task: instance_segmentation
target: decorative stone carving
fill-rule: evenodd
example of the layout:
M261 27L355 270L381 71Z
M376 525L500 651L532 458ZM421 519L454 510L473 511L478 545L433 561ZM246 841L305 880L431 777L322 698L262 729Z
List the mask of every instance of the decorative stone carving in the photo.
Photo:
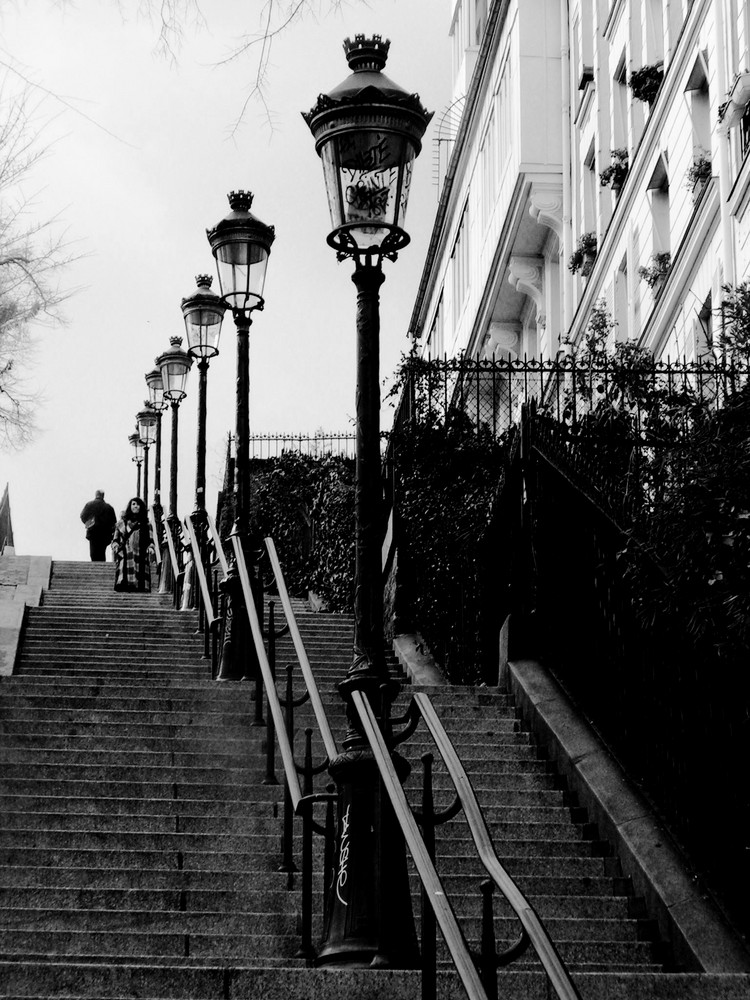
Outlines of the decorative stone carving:
M534 184L529 197L529 213L536 222L553 231L561 242L563 233L563 201L561 188L557 185Z
M511 360L520 356L521 338L520 323L504 323L493 321L489 325L486 337L482 346L481 355L482 360L491 360L496 357L504 357Z
M520 292L528 296L536 306L537 328L544 328L546 324L546 316L543 286L544 263L541 257L512 256L509 262L509 283Z

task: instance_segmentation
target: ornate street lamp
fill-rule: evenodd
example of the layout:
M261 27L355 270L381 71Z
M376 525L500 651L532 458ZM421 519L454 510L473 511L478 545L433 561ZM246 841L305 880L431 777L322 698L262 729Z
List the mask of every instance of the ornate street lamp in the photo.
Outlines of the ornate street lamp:
M209 275L197 275L196 280L196 290L189 296L182 299L181 307L185 324L189 356L198 359L199 381L195 500L195 512L198 517L199 538L203 537L203 515L205 511L206 414L207 376L210 359L217 355L223 317L227 307L221 298L211 289L212 279Z
M159 414L151 406L149 402L145 401L143 410L139 411L136 416L138 432L144 453L143 499L148 508L149 476L149 451L151 446L156 443L157 427L159 420Z
M378 773L350 701L353 690L365 690L379 718L382 697L392 700L396 693L387 673L384 655L382 567L381 562L382 489L380 469L379 392L379 289L383 281L382 258L393 260L410 239L403 227L414 161L421 148L421 140L431 117L415 94L406 92L383 74L390 43L379 36L358 35L343 42L351 74L304 115L322 161L332 224L328 240L340 260L351 256L355 264L353 280L357 289L356 489L355 494L356 557L354 610L355 628L352 665L338 689L347 702L349 726L342 755L329 768L339 787L339 852L346 835L349 863L345 893L331 891L323 943L317 961L417 965L418 955L410 903L403 840L385 795L380 793ZM395 753L393 762L404 778L409 766ZM385 865L372 864L372 858L388 859Z
M241 190L229 193L230 213L207 233L212 253L217 263L221 300L232 311L237 333L236 418L236 451L234 497L234 524L231 534L238 536L246 561L254 596L262 611L262 595L258 563L258 541L250 530L249 495L250 491L249 440L249 331L254 311L264 307L263 295L267 262L275 236L274 228L263 223L251 213L252 194ZM240 582L236 569L233 565L224 586L229 598L225 634L218 680L238 680L245 674L253 646L249 641L249 622L242 600Z
M185 385L188 373L192 365L192 360L188 354L181 349L182 338L174 336L170 340L170 349L157 357L155 363L161 374L164 399L168 401L171 407L171 416L170 492L168 522L174 536L180 520L177 513L178 429L178 411L180 403L186 394Z
M137 483L136 496L141 497L141 468L144 456L143 449L137 430L129 436L128 439L133 449L132 461L136 463L137 469Z
M153 511L158 537L156 543L160 548L163 542L162 533L162 516L163 512L160 495L161 487L161 455L162 433L162 414L168 404L164 398L162 378L160 368L153 368L145 377L149 396L148 405L156 415L154 475Z

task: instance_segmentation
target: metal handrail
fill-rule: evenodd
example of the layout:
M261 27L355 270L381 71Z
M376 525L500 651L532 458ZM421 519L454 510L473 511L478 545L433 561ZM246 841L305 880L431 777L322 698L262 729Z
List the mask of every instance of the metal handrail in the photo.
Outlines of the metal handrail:
M508 901L529 937L531 944L537 953L551 984L560 1000L581 1000L580 995L572 981L548 933L536 913L498 859L482 812L468 776L428 696L418 691L413 699L432 736L455 786L457 794L463 807L469 829L476 846L480 860L490 876Z
M255 648L266 691L268 706L272 715L289 792L295 814L299 811L300 802L303 798L293 754L287 733L284 717L276 689L275 683L264 645L262 633L253 597L246 563L239 536L231 535L232 543Z
M362 691L353 691L352 700L373 753L382 779L420 877L423 884L459 976L470 1000L487 1000L487 996L450 902L445 893L393 765L389 751L369 701Z
M214 520L210 515L206 514L206 518L210 534L214 544L214 548L225 578L228 573L228 563L223 548Z
M416 692L412 700L428 727L453 781L481 862L516 914L538 956L559 1000L582 1000L547 932L536 913L497 858L482 812L467 774L427 695ZM415 865L458 974L470 1000L489 1000L462 932L392 763L390 752L367 696L362 691L353 691L351 698ZM269 710L272 714L293 811L299 813L301 804L320 797L315 795L303 796L279 698L265 648L240 539L233 534L232 543L257 656L266 691ZM266 538L266 543L289 626L311 696L317 689L295 620L272 539ZM330 760L337 754L321 702L319 708L325 723L321 731ZM333 753L329 750L326 731Z
M207 627L210 628L218 618L214 613L209 586L204 567L196 532L192 520L192 515L187 515L183 522L189 539L194 564L197 574L202 596Z
M332 762L338 754L337 746L329 725L319 692L299 630L283 576L275 546L272 538L266 537L265 542L285 616L298 658L302 674L328 759Z
M162 560L160 551L160 547L158 543L159 535L157 528L156 520L153 507L148 507L148 516L152 539L154 543L155 557L157 567L160 567Z

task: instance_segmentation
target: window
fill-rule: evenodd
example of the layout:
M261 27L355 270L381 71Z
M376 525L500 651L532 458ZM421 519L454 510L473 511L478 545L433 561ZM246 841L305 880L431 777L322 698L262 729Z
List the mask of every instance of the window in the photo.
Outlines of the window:
M612 148L628 148L628 95L625 52L623 51L613 77L612 100L612 135L613 139Z
M689 101L693 136L694 160L701 156L710 158L711 140L711 120L707 68L705 57L699 53L687 82L685 89Z
M496 119L493 111L487 128L480 152L481 180L481 203L482 223L486 226L492 213L497 195L496 127Z
M740 148L740 155L743 160L750 149L750 104L748 104L745 109L743 116L740 121L739 126Z
M664 38L663 5L662 0L646 0L646 53L645 64L653 64L664 61Z
M573 27L574 65L574 71L577 75L577 85L579 90L585 89L588 84L593 81L593 46L594 42L592 29L593 21L592 0L580 0L580 8L576 15Z
M466 38L464 22L464 16L465 12L462 0L458 0L450 33L452 40L453 75L456 77L463 62L466 46Z
M487 0L475 0L474 38L474 43L478 46L481 42L486 22L487 4Z
M461 218L451 258L453 319L453 327L457 327L465 301L469 278L468 255L468 209L464 208Z
M583 231L593 231L597 229L597 202L599 183L599 179L596 172L596 163L594 141L593 139L584 160L584 168L582 180L583 186Z
M444 356L444 306L443 293L441 291L437 307L429 335L427 346L428 357L432 358Z
M624 255L615 273L613 303L613 319L615 323L614 339L618 341L627 341L629 333L629 305L627 255Z
M696 355L699 359L712 354L714 344L712 301L711 293L709 293L697 315L697 322L695 328L695 349Z
M670 252L669 181L665 159L662 155L658 161L648 185L651 201L652 231L652 253L658 253Z

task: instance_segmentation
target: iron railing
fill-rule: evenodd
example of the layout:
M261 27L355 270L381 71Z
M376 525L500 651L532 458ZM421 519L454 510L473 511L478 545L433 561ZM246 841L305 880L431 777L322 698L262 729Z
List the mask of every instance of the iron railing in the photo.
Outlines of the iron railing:
M630 367L615 356L603 353L592 359L566 355L553 359L481 360L464 357L408 361L404 367L402 391L395 409L392 436L406 426L419 420L442 420L459 415L478 432L485 431L498 438L520 420L522 407L533 399L540 409L556 420L572 426L604 403L628 413L640 433L656 432L650 421L658 398L674 401L673 423L685 429L701 407L707 412L717 411L727 399L750 381L750 364L707 356L698 360L659 361L646 357L634 360Z
M452 960L470 1000L493 1000L497 995L497 970L523 952L530 943L537 952L558 1000L581 1000L552 942L536 914L498 860L473 789L450 741L425 693L415 695L406 714L399 719L377 721L367 696L355 691L353 702L422 882L423 914L430 910L442 932ZM300 956L313 960L315 955L312 939L313 832L324 835L324 891L333 878L333 784L322 793L313 792L313 778L324 771L338 752L294 616L272 540L266 542L279 593L302 672L306 690L301 698L294 698L291 664L287 671L286 698L278 697L274 663L263 646L263 633L254 604L241 544L233 537L234 552L266 694L267 711L274 724L268 735L269 740L277 739L285 777L285 808L281 871L288 873L288 885L292 887L295 870L292 833L294 817L302 817L302 908ZM490 884L483 884L483 925L481 954L471 953L434 865L434 825L455 815L462 808L483 864L512 907L522 926L520 939L498 955L495 948ZM391 759L391 750L412 734L423 718L444 760L457 790L457 806L436 817L430 791L424 793L421 810L411 811ZM312 764L312 728L305 729L305 764L297 765L294 754L294 709L309 700L326 755L321 764ZM436 996L436 952L434 944L434 924L424 918L422 940L422 1000L433 1000ZM312 807L322 801L327 807L325 824L315 823ZM394 736L393 723L405 723L402 733ZM272 618L265 632L270 640L275 633ZM266 781L274 780L273 774L267 772ZM420 835L418 822L426 833ZM303 774L303 787L297 774Z
M249 435L250 459L263 459L279 457L284 451L292 451L314 456L334 455L353 459L356 452L356 434L349 432L318 432L313 434L307 433L270 433Z
M691 431L750 382L749 363L708 357L697 361L658 361L636 352L581 358L567 356L551 360L482 361L464 358L417 360L406 363L384 468L390 547L384 555L384 566L393 564L393 553L402 545L397 572L410 574L403 589L397 580L397 593L409 595L407 612L415 605L415 595L432 592L430 569L420 570L419 552L412 560L400 529L400 489L409 487L410 433L421 428L455 426L493 442L502 441L507 457L513 448L524 407L534 408L536 441L544 443L545 454L587 496L620 524L646 523L651 513L670 498L685 476L688 457L686 445ZM502 558L502 535L518 511L504 512L505 523L501 525L488 508L481 549L473 566L456 565L455 587L432 635L426 621L415 622L441 661L460 677L466 665L491 663L502 618L496 610L503 588L494 584ZM499 457L496 472L501 493L509 473L508 462ZM486 611L477 598L477 588L487 594ZM468 579L477 586L458 587Z

